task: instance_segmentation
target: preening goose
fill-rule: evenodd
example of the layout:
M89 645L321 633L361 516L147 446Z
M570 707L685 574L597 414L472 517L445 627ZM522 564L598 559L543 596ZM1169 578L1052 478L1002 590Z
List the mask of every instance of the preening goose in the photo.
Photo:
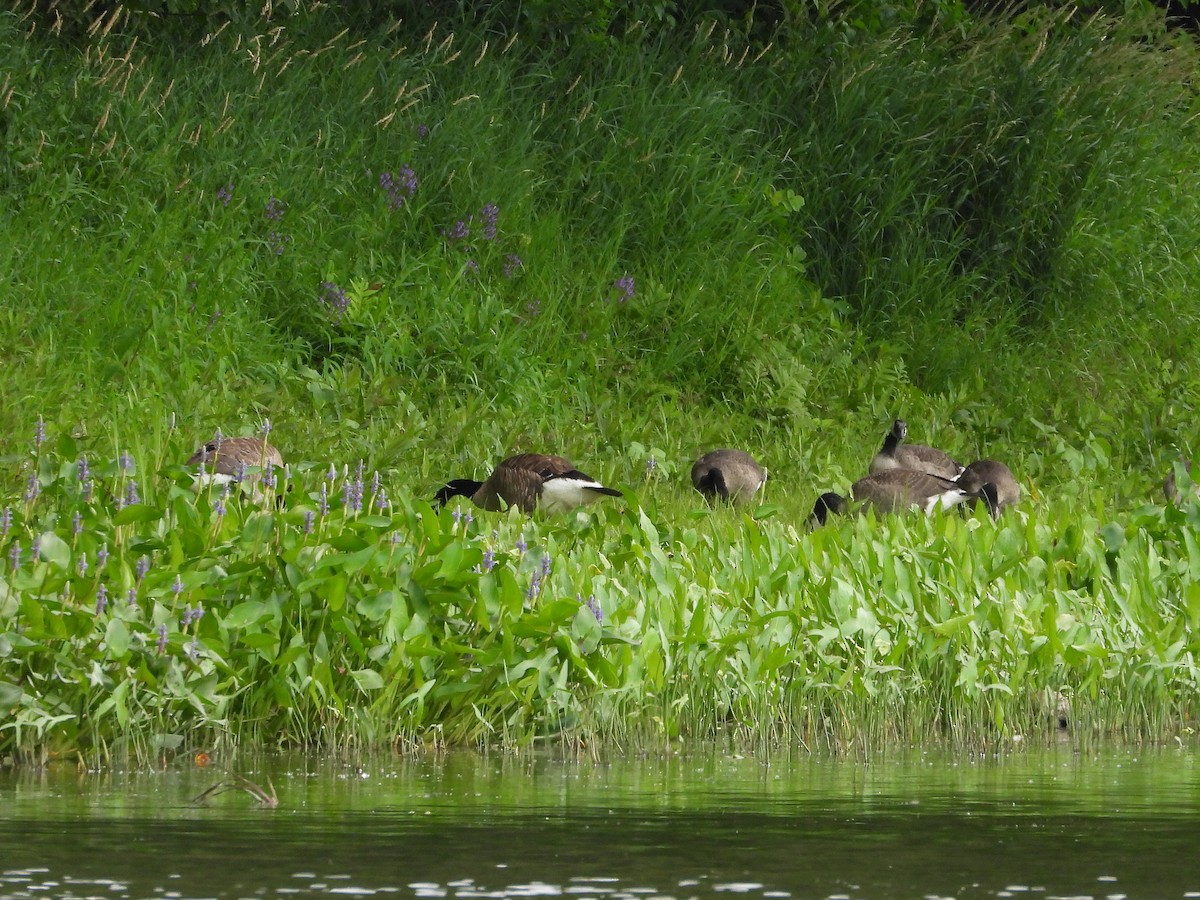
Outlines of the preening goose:
M853 483L850 490L850 500L864 507L871 507L882 513L895 513L915 508L927 513L949 509L971 499L983 499L992 515L996 515L998 503L996 486L990 483L984 483L973 489L968 490L952 480L908 469L893 469L866 476ZM820 495L809 521L817 525L824 524L829 512L844 513L849 509L849 502L840 495L832 492Z
M1172 466L1165 477L1163 485L1164 495L1169 503L1177 505L1181 502L1181 493L1178 488L1176 476L1176 468L1178 467L1188 474L1191 479L1192 494L1200 498L1200 465L1181 456Z
M481 482L468 479L452 479L436 493L434 503L442 506L454 496L465 496L481 509L497 511L507 506L516 506L527 514L539 509L550 513L569 510L594 501L603 496L623 496L619 490L603 486L592 478L576 469L570 461L560 456L529 453L507 458L498 464L486 481Z
M869 468L870 474L899 469L916 471L952 480L962 473L965 468L943 451L924 445L903 443L908 433L906 421L898 418L887 435L880 451L873 458Z
M957 480L957 484L970 492L979 490L986 482L994 485L997 496L995 515L1003 512L1006 508L1019 502L1021 495L1021 489L1011 470L1004 463L991 459L983 459L970 463Z
M748 501L766 482L769 473L748 452L735 449L718 449L706 453L695 462L691 471L692 482L696 489L709 498L719 497L723 501L738 502Z
M223 437L219 435L203 445L187 460L187 466L203 465L203 472L198 481L202 484L220 484L239 481L253 482L259 480L262 471L268 468L282 468L284 464L283 458L277 449L260 437Z

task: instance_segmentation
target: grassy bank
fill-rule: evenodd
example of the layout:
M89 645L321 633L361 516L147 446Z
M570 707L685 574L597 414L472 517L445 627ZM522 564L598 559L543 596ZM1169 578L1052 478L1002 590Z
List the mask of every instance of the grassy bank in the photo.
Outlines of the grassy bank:
M0 745L5 752L171 750L229 739L302 744L523 741L559 734L634 744L732 731L750 743L949 735L968 742L1042 729L1056 691L1086 728L1173 734L1193 717L1195 514L1151 505L1168 461L1195 441L1197 215L1192 98L1180 87L1195 55L1127 25L1028 20L951 34L813 32L764 48L706 26L675 39L544 54L516 37L433 28L365 34L277 29L153 40L112 31L71 46L6 13L0 39L12 61L0 90L4 205L0 242L6 286L0 338L11 349L0 372L5 571L0 598ZM957 455L1005 458L1031 491L1023 509L997 526L982 520L852 521L812 536L802 526L816 494L858 477L894 415ZM555 449L629 494L627 502L558 522L432 512L423 502L445 477L481 473L500 455L522 449ZM215 430L252 435L269 419L293 483L282 510L193 493L178 463ZM696 451L727 443L752 449L772 470L767 506L757 517L705 509L683 481Z

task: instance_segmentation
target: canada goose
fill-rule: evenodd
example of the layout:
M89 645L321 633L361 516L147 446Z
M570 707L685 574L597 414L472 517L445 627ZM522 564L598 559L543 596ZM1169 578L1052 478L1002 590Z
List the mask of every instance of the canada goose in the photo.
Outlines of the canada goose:
M548 512L566 511L595 500L602 496L623 496L619 490L606 487L575 468L571 462L560 456L529 453L507 458L498 464L485 482L466 479L452 479L438 491L434 500L435 505L444 505L453 496L467 496L477 507L497 512L506 506L516 506L526 513L539 509Z
M982 459L971 463L957 479L957 484L969 492L979 490L985 482L994 485L997 496L996 511L997 515L1010 506L1019 502L1021 494L1021 489L1012 472L1004 463L990 459Z
M869 469L871 474L898 469L906 469L953 480L961 474L964 467L944 452L929 446L903 443L908 433L906 421L897 419L886 437L881 449L872 459Z
M200 484L221 484L244 480L248 482L256 481L261 477L260 471L269 467L280 468L285 464L278 450L259 437L223 437L219 435L202 446L186 461L188 466L203 465L204 472L199 479Z
M696 489L709 498L718 497L723 500L732 502L747 501L765 484L769 473L747 452L734 449L718 449L706 453L695 462L691 471L692 481Z
M990 513L995 517L998 505L997 490L994 484L984 483L973 489L967 489L952 480L908 469L893 469L865 476L851 486L850 499L864 507L869 506L882 513L894 513L917 507L928 514L938 509L945 510L973 498L983 499ZM849 508L848 500L838 494L830 492L821 495L815 505L809 522L818 525L824 524L829 512L844 514Z
M1200 473L1200 466L1195 462L1190 462L1186 457L1179 457L1168 472L1164 480L1163 487L1164 493L1168 502L1178 506L1181 500L1181 495L1177 485L1176 470L1177 466L1187 472L1192 481L1192 492L1200 498L1200 481L1197 477Z

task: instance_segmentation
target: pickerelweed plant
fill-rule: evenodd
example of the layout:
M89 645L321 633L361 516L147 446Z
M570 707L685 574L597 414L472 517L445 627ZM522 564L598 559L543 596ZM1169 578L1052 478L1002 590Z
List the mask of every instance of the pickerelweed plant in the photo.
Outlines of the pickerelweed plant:
M182 466L149 473L128 457L105 460L64 437L29 454L38 492L0 514L6 572L0 589L0 753L26 758L67 750L100 759L130 753L143 758L226 743L312 747L442 744L512 746L546 738L648 744L729 737L759 748L783 742L822 746L930 738L974 745L1052 734L1062 713L1076 735L1159 735L1195 718L1200 687L1200 507L1143 507L1120 522L1103 514L1069 517L1045 506L994 522L981 513L973 517L854 518L811 533L772 515L694 518L673 524L638 500L564 517L532 519L453 506L438 511L356 466L291 465L277 483L278 499L216 485L197 491ZM137 479L139 502L127 501Z

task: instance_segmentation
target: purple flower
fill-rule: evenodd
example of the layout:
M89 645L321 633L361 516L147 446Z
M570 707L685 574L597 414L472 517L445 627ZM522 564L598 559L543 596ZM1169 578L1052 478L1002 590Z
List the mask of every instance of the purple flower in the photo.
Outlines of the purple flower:
M185 605L182 617L182 627L186 628L201 618L204 612L203 607L199 604L194 608L189 605Z
M389 507L390 503L385 489L381 489L378 493L375 500L375 505L380 511L384 511Z
M333 312L335 319L341 321L348 309L351 301L347 293L335 283L330 281L323 281L320 286L321 293L319 297L319 302Z
M126 505L131 505L140 503L140 497L137 482L131 479L126 485L124 501Z
M171 587L172 592L176 598L182 593L184 586L180 575L177 573Z
M273 221L278 221L282 219L286 209L286 204L273 196L269 198L264 210L264 214L267 219Z
M262 483L265 489L269 490L273 490L277 483L277 478L275 472L275 467L272 462L267 461L264 467L262 475Z
M405 163L396 173L382 172L379 177L379 184L387 195L389 208L394 211L400 209L415 195L418 185L418 180L413 169Z
M541 589L543 577L540 573L534 573L529 586L526 592L526 599L532 601L539 595Z
M227 207L233 198L234 186L232 182L231 182L219 189L217 196L218 201L222 203L223 207Z
M10 547L9 558L12 570L14 571L19 567L21 551L19 541L15 540Z
M109 557L109 552L107 549L107 543L104 543L97 553L97 557L96 564L99 569L103 569Z
M418 137L423 140L428 137L429 131L428 125L421 123L416 126L415 130Z
M81 554L77 562L77 572L80 577L85 577L89 567L86 554Z
M473 515L469 508L466 512L463 520L466 525L470 525L473 521Z
M214 507L214 511L219 518L227 514L227 507L226 502L231 490L231 482L225 482L219 495L216 503Z
M522 534L516 542L515 547L519 553L523 554L528 550L528 546Z
M389 539L392 546L395 547L401 542L402 538L401 534L397 531L392 531Z
M336 480L338 476L336 466L330 462L330 466L325 476L325 481L332 482Z
M541 311L542 303L540 300L535 300L526 304L526 311L528 319L533 319L538 317Z
M304 513L304 522L303 533L307 535L312 533L314 529L315 517L315 513L311 510L309 510Z
M602 608L596 598L594 594L590 594L585 603L585 604L596 620L598 624L603 624L604 616Z
M496 240L498 228L497 228L499 209L496 204L489 202L484 205L480 211L479 216L482 222L481 232L485 241L492 241Z
M43 417L39 415L36 422L35 427L34 443L35 449L40 448L44 442L46 437L45 428Z
M381 476L376 469L373 473L371 481L370 492L372 495L379 493L381 486Z
M280 256L284 254L287 248L293 241L293 237L287 234L283 234L277 231L273 230L268 233L267 241L269 248L274 255Z
M167 644L168 629L165 622L158 626L157 633L157 652L159 656L165 651Z
M32 563L36 563L40 557L40 548L41 536L37 535L32 540L30 550Z
M540 570L542 576L547 577L551 573L552 567L552 559L549 555L544 553L541 559Z
M474 278L478 276L480 268L478 262L473 259L468 259L464 265L464 274L472 278Z
M454 522L455 526L459 525L461 522L463 514L461 507L455 507L452 513L452 518Z
M31 472L27 481L27 485L24 497L27 502L32 502L37 498L40 492L40 487L36 472Z
M122 473L126 473L132 470L134 461L130 454L126 451L122 451L119 457L118 462L119 468Z
M363 494L363 485L361 480L357 478L353 481L347 480L343 482L342 489L342 494L343 506L352 513L360 512L362 508Z
M72 534L77 537L82 533L83 529L82 514L77 510L73 513L72 524Z
M2 513L0 513L0 540L5 539L11 527L12 521L12 509L6 506Z
M508 254L505 258L503 266L503 271L504 277L511 279L516 276L517 271L523 268L523 262L520 257L514 254Z
M138 598L136 587L129 587L126 598L127 604L130 606L136 605Z
M211 331L214 327L221 315L219 307L215 307L209 318L207 325L207 330Z
M625 275L612 282L611 287L619 291L621 295L617 298L617 302L622 305L632 299L635 295L635 282L632 276Z
M97 615L101 615L105 610L107 606L107 589L104 584L100 584L97 589L95 610Z
M192 640L186 645L185 652L187 656L190 660L194 661L199 657L200 645L196 636L193 636Z
M324 482L321 486L318 502L318 509L319 513L323 518L328 512L328 493L327 486Z
M646 470L647 476L651 476L656 472L658 465L656 460L652 455L646 459Z
M482 571L485 573L490 572L495 566L496 557L495 556L495 552L489 548L484 553L482 561Z
M145 578L150 568L151 562L148 555L142 555L139 559L136 565L136 578L139 583Z
M470 233L470 226L468 220L458 220L451 228L443 230L443 234L451 244L455 244L468 238Z

